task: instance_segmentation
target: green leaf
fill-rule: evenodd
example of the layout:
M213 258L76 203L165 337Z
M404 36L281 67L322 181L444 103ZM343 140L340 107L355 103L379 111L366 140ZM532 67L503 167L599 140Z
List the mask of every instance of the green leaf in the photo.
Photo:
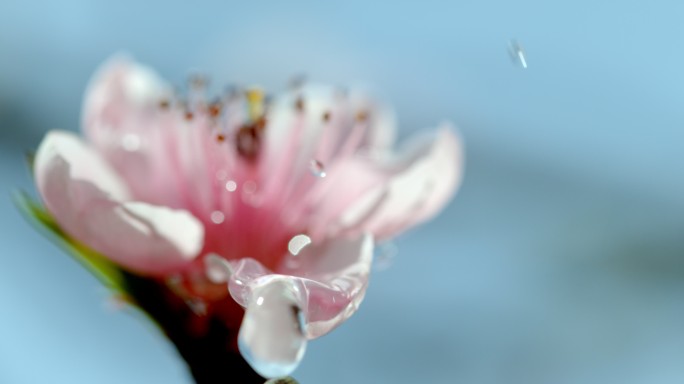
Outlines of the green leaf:
M45 209L41 204L35 201L23 191L15 191L13 198L14 202L27 220L37 229L45 234L46 236L80 263L105 285L118 293L127 294L123 272L120 268L103 256L80 243L63 232L54 219Z

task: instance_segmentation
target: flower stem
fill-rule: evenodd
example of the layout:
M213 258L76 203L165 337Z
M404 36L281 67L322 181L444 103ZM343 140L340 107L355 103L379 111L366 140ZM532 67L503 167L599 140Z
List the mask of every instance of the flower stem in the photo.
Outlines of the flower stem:
M203 315L195 314L184 301L168 289L164 284L154 280L126 274L127 289L138 305L155 320L186 362L196 384L230 383L251 384L263 384L266 380L254 372L237 350L237 338L238 328L221 318L212 310Z

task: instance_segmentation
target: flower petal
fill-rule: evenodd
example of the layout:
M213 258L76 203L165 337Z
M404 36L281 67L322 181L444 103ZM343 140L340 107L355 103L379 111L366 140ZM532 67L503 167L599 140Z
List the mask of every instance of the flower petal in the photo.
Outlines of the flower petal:
M178 112L168 107L166 111L159 106L162 101L170 102L171 88L151 69L139 64L124 56L116 56L103 64L91 81L85 95L82 118L82 128L88 140L128 184L132 194L138 199L155 204L164 205L178 208L187 205L182 170L186 168L180 156L180 149L193 146L181 142L181 131L188 135L187 131L196 134L202 131L189 128ZM192 169L204 169L203 164L192 163ZM198 150L195 158L205 153Z
M448 124L444 124L433 139L429 140L414 139L412 147L404 151L402 157L381 166L387 176L387 184L379 184L361 197L354 204L349 205L345 213L339 216L338 226L353 232L371 232L379 239L390 238L411 227L430 218L440 211L448 202L461 182L463 166L463 148L459 138Z
M76 136L67 132L53 131L48 134L39 147L34 167L36 182L46 206L63 229L76 239L125 267L143 274L160 274L176 269L195 257L202 248L204 231L202 224L188 212L136 202L121 202L129 197L124 183L105 161Z

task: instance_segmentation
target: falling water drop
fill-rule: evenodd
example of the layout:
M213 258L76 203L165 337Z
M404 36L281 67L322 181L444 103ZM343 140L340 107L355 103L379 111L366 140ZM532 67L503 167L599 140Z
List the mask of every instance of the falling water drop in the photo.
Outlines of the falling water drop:
M253 299L247 307L238 336L238 344L240 351L246 360L257 373L267 378L283 377L292 373L302 359L306 346L301 309L295 304L294 294L287 284L281 281L274 281L258 289L253 295Z
M391 242L386 242L381 244L376 245L374 259L374 268L380 271L388 269L393 263L398 253L398 248L395 243Z
M525 53L522 46L515 40L511 40L509 43L509 53L513 61L518 63L523 69L527 69L528 67L526 58Z
M209 280L214 283L218 284L227 282L233 273L232 267L228 261L217 254L211 253L204 257L205 272Z
M326 177L327 173L326 172L323 163L318 160L314 159L312 159L309 164L309 168L312 174L317 177L322 178Z
M300 234L291 238L288 244L288 250L292 255L297 256L301 250L312 242L311 238L305 234Z

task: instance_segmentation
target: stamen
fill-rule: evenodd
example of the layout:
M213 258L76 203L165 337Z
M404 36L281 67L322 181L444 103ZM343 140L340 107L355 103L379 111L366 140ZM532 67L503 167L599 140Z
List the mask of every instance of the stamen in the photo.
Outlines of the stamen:
M331 114L330 111L325 111L322 116L322 120L325 122L329 122L331 118Z
M238 154L247 159L253 160L257 157L261 146L261 138L266 124L266 120L263 116L250 124L243 125L238 131L236 135L236 143Z
M245 91L245 97L248 103L249 113L251 119L256 120L264 114L264 92L257 88L252 88Z
M207 111L210 117L215 118L219 116L221 112L221 104L217 102L211 103L208 107Z

